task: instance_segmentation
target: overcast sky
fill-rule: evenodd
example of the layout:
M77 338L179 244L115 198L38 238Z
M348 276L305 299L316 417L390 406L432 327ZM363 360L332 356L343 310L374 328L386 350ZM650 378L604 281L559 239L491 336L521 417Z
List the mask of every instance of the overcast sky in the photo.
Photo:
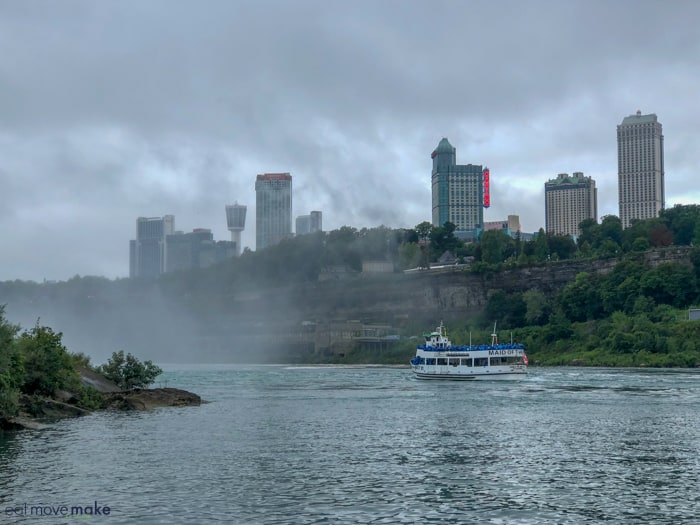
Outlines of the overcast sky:
M487 222L519 214L524 231L535 231L544 225L544 183L562 172L582 171L597 181L600 216L617 213L616 125L638 110L657 114L665 136L666 205L700 202L700 3L696 1L498 1L374 0L370 1L104 0L0 0L0 280L65 280L75 275L128 276L128 246L138 217L174 214L176 229L211 228L216 240L229 240L224 206L236 202L249 206L243 245L255 249L255 175L267 172L290 172L293 178L293 217L321 209L325 231L342 227L411 227L431 218L430 154L443 136L456 147L458 164L483 164L491 169L492 205L484 214Z

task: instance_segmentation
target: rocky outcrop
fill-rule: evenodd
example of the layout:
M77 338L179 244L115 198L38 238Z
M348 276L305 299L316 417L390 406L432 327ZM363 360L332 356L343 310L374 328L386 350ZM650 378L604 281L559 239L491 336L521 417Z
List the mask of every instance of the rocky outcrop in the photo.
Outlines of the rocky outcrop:
M102 393L116 392L121 390L116 384L108 379L104 375L84 367L80 367L79 371L81 378L81 383L85 386L90 386Z
M82 384L94 387L101 393L104 401L103 409L128 410L149 410L161 407L198 406L203 402L198 395L184 390L173 388L140 389L129 391L122 391L113 383L100 374L82 367L80 371ZM85 416L93 413L77 406L78 399L74 393L65 391L55 391L53 398L23 395L20 399L19 415L11 418L0 418L0 430L35 430L46 428L50 422L65 418Z
M193 406L199 406L202 402L201 397L188 391L172 388L158 388L154 389L138 389L130 391L124 391L105 393L106 408L121 410L149 410L162 407Z

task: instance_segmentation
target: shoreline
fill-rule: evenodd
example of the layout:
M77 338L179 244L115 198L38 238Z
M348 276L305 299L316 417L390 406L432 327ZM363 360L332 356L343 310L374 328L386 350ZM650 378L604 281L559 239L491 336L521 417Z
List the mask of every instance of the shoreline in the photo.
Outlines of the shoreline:
M199 406L204 403L200 396L191 392L181 389L165 387L166 388L138 389L124 391L112 389L106 392L100 392L103 402L103 406L94 410L88 410L80 408L70 403L47 397L38 398L27 396L23 398L24 407L30 406L34 413L30 413L26 410L21 410L16 416L8 417L0 417L0 432L22 430L42 430L63 419L88 416L98 412L113 411L121 412L140 411L148 411L159 408L193 406Z

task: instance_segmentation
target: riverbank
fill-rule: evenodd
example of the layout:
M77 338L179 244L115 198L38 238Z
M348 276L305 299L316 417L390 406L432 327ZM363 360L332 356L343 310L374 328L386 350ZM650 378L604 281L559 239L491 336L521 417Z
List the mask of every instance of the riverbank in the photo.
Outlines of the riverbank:
M173 388L164 388L121 390L114 383L95 371L85 368L80 368L81 384L95 389L97 398L94 402L95 408L90 410L77 406L78 399L75 393L64 391L56 391L53 397L24 395L20 397L18 415L11 417L0 417L0 431L29 430L40 430L61 419L86 416L98 411L108 410L129 411L144 411L167 407L198 406L204 403L200 396L189 391Z

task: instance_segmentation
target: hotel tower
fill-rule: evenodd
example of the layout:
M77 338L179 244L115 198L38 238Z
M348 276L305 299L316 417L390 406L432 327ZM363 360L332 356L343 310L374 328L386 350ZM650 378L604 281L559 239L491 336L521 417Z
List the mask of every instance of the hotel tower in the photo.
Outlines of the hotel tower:
M624 118L621 124L617 126L619 215L624 229L629 227L632 220L657 217L665 204L664 175L664 160L662 127L655 114L642 115L640 110L636 114Z

